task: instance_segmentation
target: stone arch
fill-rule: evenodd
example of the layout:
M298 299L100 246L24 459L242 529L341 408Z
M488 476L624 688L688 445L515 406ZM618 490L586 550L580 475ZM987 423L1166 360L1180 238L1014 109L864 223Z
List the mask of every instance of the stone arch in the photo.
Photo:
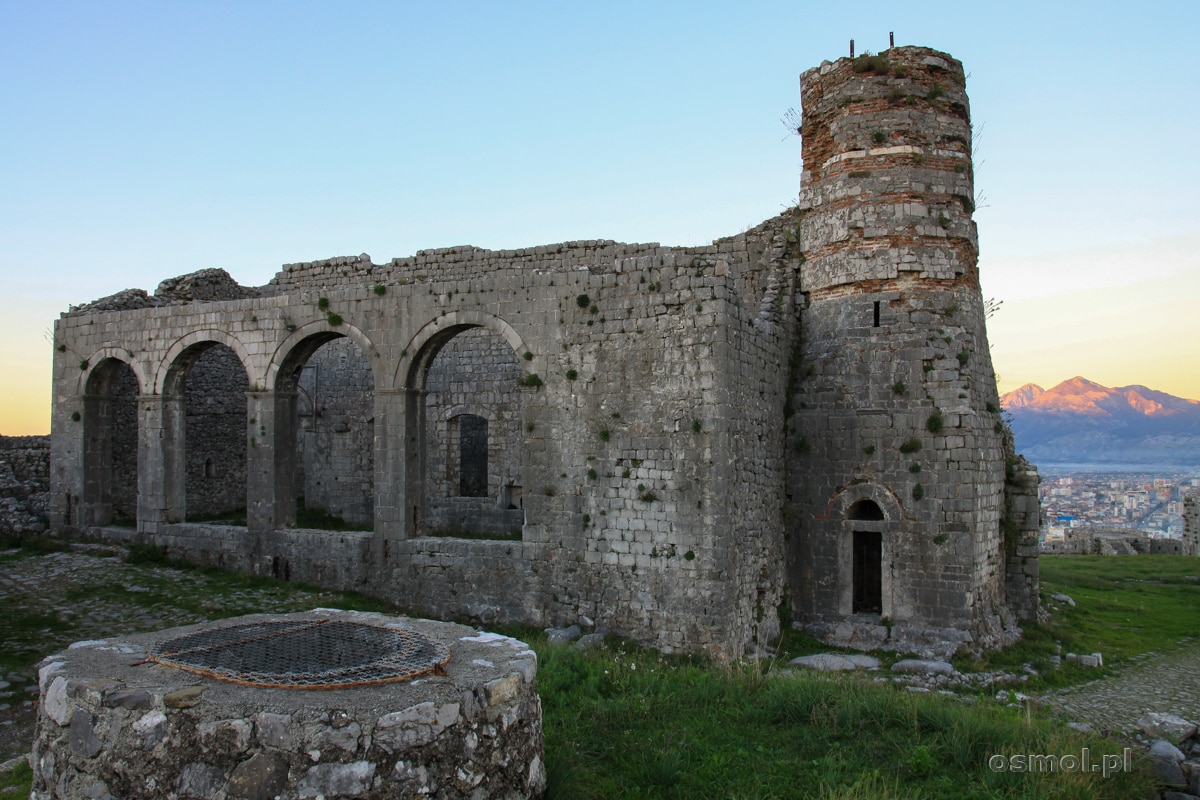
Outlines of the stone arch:
M374 529L376 448L388 443L376 443L374 399L380 368L373 344L359 329L345 323L333 327L323 320L300 327L281 344L267 372L267 389L275 394L274 454L277 475L275 504L279 524L325 529Z
M463 532L482 536L517 537L524 525L524 418L526 390L520 388L535 363L523 338L505 321L488 313L466 311L449 313L425 325L413 338L397 373L408 394L406 477L406 527L413 536ZM473 470L471 480L463 483L465 464ZM462 421L470 422L464 435Z
M220 344L232 350L240 362L246 374L250 387L255 386L258 375L254 374L252 362L244 343L238 338L218 329L204 329L191 332L181 337L173 343L157 366L154 382L154 393L162 395L170 393L174 387L169 386L169 382L183 380L178 368L184 363L179 360L185 352L192 350L195 357L199 357L200 353L191 349L206 342Z
M849 487L833 496L829 503L832 514L841 520L841 532L837 543L838 561L838 612L845 615L855 614L890 618L893 609L891 561L898 534L904 526L902 509L895 495L888 487L872 482L866 482Z
M482 311L463 310L448 312L427 323L411 338L397 367L396 375L397 383L407 389L423 389L426 375L430 366L442 347L457 335L467 329L477 327L483 328L503 338L519 357L530 351L525 341L515 329L500 317ZM539 361L536 356L528 362L531 368Z
M902 506L897 495L888 487L882 484L869 481L855 484L835 492L827 503L827 516L843 520L848 519L852 508L856 503L866 500L875 504L883 514L885 521L898 524L906 519Z
M86 368L80 371L78 393L83 396L88 390L88 386L97 368L107 360L119 361L131 369L137 381L140 395L146 392L146 387L151 385L144 363L133 358L131 353L127 350L113 347L104 347L94 352L83 364L87 364Z
M383 369L375 346L368 336L355 326L344 321L338 326L330 325L327 320L322 319L300 326L293 331L279 344L266 368L263 385L264 391L280 391L281 374L286 374L289 369L299 369L319 347L336 338L344 337L354 342L369 363L376 389L383 390L391 387L381 384L380 379L391 377Z
M85 525L136 524L139 483L139 401L142 391L144 374L115 350L106 349L96 352L82 379L83 413L83 459L84 473L83 498L77 522Z
M885 519L883 512L879 505L872 500L864 498L856 501L849 506L846 513L846 518L851 520L868 521L881 521Z

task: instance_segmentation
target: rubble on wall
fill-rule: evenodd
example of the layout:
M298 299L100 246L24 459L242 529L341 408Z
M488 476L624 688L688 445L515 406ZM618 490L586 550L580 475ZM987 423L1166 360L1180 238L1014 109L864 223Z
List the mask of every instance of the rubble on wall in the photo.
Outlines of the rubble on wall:
M258 288L241 286L224 269L208 268L161 281L152 297L144 289L136 288L127 289L82 305L73 307L63 316L110 311L124 311L198 301L234 300L261 296Z
M259 296L257 288L240 286L224 269L209 268L162 281L156 290L155 297L166 303L233 300Z

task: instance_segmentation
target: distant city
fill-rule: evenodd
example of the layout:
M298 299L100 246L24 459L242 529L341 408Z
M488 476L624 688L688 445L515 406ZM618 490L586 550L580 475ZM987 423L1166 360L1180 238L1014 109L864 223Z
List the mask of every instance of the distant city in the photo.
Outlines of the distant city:
M1042 538L1046 541L1061 540L1066 529L1074 528L1135 529L1152 538L1181 539L1184 530L1183 499L1189 494L1200 493L1200 468L1132 467L1089 465L1048 465L1038 468L1041 474Z

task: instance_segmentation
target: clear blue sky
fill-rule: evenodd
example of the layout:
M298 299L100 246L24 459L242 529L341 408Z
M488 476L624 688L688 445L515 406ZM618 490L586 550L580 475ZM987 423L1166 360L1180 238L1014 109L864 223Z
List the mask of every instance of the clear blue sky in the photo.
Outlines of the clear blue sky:
M800 144L778 121L798 99L797 77L802 70L847 54L850 37L861 51L884 49L888 38L945 50L965 63L978 143L976 155L984 294L1006 301L989 328L1003 390L1033 380L1048 386L1079 373L1107 385L1138 384L1200 398L1200 237L1199 82L1196 65L1200 5L1180 2L927 4L807 2L722 3L50 2L0 1L0 296L8 308L0 316L0 433L44 432L48 427L50 345L42 335L66 306L206 267L223 267L244 284L264 284L283 263L367 252L378 262L421 249L463 244L506 249L588 237L692 246L743 230L794 203L799 184Z

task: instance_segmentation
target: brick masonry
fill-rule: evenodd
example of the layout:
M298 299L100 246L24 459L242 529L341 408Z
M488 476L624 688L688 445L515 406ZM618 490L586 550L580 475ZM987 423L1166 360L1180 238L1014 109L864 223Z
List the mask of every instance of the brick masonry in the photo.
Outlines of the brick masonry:
M665 650L704 650L725 659L775 638L782 622L824 626L823 635L907 647L930 639L974 646L993 644L1036 607L1036 556L1006 545L1001 523L1013 509L1030 516L1028 486L1006 479L1006 447L978 287L967 104L960 63L926 48L895 48L871 70L844 58L802 76L804 170L798 206L741 234L689 249L591 239L503 252L456 246L377 264L365 255L286 265L266 287L240 287L217 269L165 281L153 295L132 289L66 313L55 327L51 522L60 529L107 525L134 506L138 527L124 534L200 561L376 593L428 614L549 625L586 619ZM189 482L199 441L215 443L234 461L243 453L226 435L244 395L245 527L186 523L204 497ZM297 497L370 532L296 529ZM219 401L192 378L213 352L221 352L228 397ZM880 542L873 557L854 549L856 531ZM238 491L213 489L223 502L241 499ZM875 599L856 612L856 591ZM237 474L214 458L216 473Z

